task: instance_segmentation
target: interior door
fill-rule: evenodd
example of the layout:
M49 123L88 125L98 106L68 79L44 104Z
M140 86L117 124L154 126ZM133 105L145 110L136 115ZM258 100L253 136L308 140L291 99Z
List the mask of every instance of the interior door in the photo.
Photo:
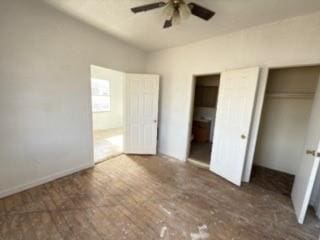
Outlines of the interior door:
M158 117L159 80L159 75L141 74L126 74L125 83L125 113L124 146L124 152L128 154L156 154L157 148L157 139Z
M259 74L259 68L257 67L244 69L234 70L223 72L221 75L215 125L212 156L211 155L210 170L240 187L244 168L248 142L255 99Z
M319 167L320 155L320 147L319 145L320 137L320 81L319 79L317 90L315 95L311 113L308 128L304 151L300 167L296 175L291 196L292 196L292 200L298 220L298 222L302 224L304 221L311 196L317 173Z

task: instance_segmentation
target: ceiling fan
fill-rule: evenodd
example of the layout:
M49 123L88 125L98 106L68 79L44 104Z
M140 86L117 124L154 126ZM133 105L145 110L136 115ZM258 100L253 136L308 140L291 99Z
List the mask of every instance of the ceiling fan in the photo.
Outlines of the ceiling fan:
M166 18L163 28L169 28L174 24L178 24L182 18L183 20L191 15L197 16L202 19L207 21L212 18L216 13L208 9L193 2L187 3L183 0L167 0L166 2L164 1L148 4L132 8L131 9L132 13L136 13L148 11L159 8L164 8L164 14Z

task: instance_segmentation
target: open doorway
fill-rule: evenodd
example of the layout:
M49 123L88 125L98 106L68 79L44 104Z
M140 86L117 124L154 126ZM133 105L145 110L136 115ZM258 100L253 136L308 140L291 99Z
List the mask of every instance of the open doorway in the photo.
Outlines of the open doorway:
M215 74L213 75L197 76L194 80L194 100L193 107L192 126L192 130L190 139L190 143L189 156L188 161L202 167L209 168L211 156L214 132L215 118L218 95L220 76L220 74Z
M270 69L266 90L265 97L255 155L251 182L260 186L270 191L276 192L290 197L294 181L300 170L303 159L307 156L308 152L305 148L310 128L310 117L314 110L314 104L315 96L319 82L320 70L320 66L312 66L308 67L295 67L275 69ZM314 199L318 197L319 193L318 189L314 189Z
M123 107L124 77L124 73L117 71L92 65L91 70L92 113L93 124L94 146L94 159L95 163L103 161L116 156L123 152Z

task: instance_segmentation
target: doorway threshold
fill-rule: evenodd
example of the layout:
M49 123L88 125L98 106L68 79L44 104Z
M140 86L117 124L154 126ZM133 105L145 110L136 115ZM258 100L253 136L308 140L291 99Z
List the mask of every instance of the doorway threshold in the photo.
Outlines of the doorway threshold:
M190 158L188 158L187 161L193 165L194 165L201 168L208 169L210 168L208 167L210 167L208 163L206 163Z

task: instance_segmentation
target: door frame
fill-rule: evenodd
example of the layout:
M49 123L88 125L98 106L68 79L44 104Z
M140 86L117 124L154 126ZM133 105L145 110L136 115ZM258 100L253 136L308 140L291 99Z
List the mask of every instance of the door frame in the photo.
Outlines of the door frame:
M121 73L122 75L122 102L122 116L123 128L122 126L123 132L123 139L122 143L123 147L122 154L124 153L125 133L125 127L124 123L126 122L125 110L126 106L125 99L125 90L126 86L125 75L127 73L123 71L115 68L110 68L109 66L105 66L94 64L90 64L89 67L89 88L90 96L89 100L90 104L90 132L91 138L92 154L91 152L92 160L92 164L93 166L102 162L95 162L94 155L94 138L93 121L92 102L92 68L94 67L103 68L111 71L115 71Z
M261 120L263 107L265 102L266 90L270 70L288 68L292 68L320 66L320 61L319 63L303 64L289 64L273 65L267 66L260 68L262 69L258 84L258 90L256 98L256 102L254 108L254 112L251 129L249 143L247 153L247 160L245 164L243 176L243 182L249 183L251 179L252 167L253 167L254 157L256 149L256 143L257 143Z
M194 107L194 103L195 93L196 83L197 77L206 76L216 75L220 75L221 77L222 72L220 71L218 72L210 73L198 74L194 74L192 75L191 90L189 100L190 100L189 105L188 114L189 112L187 127L187 138L185 156L185 160L186 162L189 158L190 151L191 147L191 143L192 127L193 121ZM210 157L210 163L211 161L211 156L212 152L211 150ZM217 101L219 96L219 91L218 90Z

